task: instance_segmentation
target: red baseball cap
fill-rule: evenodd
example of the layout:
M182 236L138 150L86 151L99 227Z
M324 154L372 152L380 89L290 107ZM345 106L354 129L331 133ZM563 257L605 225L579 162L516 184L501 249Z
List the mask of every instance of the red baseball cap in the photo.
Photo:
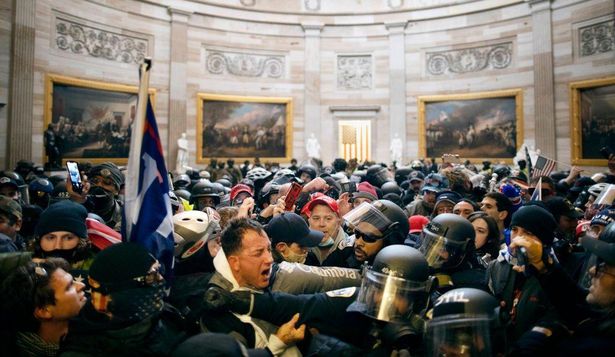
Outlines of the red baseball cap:
M378 196L375 187L368 182L362 182L357 185L357 191L352 194L353 198L366 198L372 200L370 201L374 201L378 200Z
M409 233L413 234L418 233L419 233L423 230L424 226L428 224L430 220L426 217L421 215L414 215L408 218L408 219L410 230L409 228Z
M243 192L247 193L251 196L253 196L253 192L251 188L248 186L244 184L238 184L234 186L233 186L230 192L230 199L232 203L238 194Z
M336 200L319 192L312 195L311 199L302 209L301 213L306 215L307 217L311 217L311 212L314 206L319 205L319 204L328 206L334 213L339 216L339 208L338 204Z

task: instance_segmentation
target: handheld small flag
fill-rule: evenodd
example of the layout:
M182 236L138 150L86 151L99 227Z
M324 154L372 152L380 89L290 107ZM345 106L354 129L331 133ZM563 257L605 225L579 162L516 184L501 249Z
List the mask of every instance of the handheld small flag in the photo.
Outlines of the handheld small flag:
M556 166L556 162L553 160L540 155L537 159L532 172L532 178L537 177L544 176L548 176L554 170Z

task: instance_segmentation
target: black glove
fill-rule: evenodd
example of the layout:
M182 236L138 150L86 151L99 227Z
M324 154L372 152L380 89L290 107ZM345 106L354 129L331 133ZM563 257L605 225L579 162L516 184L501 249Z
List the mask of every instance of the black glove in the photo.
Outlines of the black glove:
M252 310L253 302L253 297L251 292L247 291L241 291L231 292L223 289L217 286L212 286L204 293L204 306L205 310L214 311L231 311L240 314L247 314Z

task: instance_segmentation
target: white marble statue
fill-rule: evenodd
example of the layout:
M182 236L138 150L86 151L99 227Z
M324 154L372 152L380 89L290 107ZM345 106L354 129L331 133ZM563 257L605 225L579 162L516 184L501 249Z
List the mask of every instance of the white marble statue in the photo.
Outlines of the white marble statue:
M399 165L401 164L402 159L402 155L403 145L402 141L397 133L395 133L394 137L391 142L390 147L391 160L395 162Z
M315 137L314 133L311 133L306 143L306 150L309 158L320 158L320 145L317 138Z
M186 138L186 133L182 133L180 138L177 141L178 149L177 153L176 166L176 173L181 174L185 173L188 163L188 141Z

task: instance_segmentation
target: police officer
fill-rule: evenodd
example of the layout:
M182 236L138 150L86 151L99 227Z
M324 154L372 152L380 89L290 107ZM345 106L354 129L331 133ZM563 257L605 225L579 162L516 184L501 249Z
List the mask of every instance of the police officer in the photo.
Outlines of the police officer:
M499 317L499 305L496 298L484 291L471 288L460 288L449 291L438 298L434 303L434 307L432 311L432 319L427 324L425 336L426 348L425 356L482 356L487 357L502 354L505 350L505 340Z
M403 243L409 231L409 225L407 217L399 206L388 200L378 200L371 203L363 203L345 215L344 219L354 231L354 235L339 243L338 247L323 262L322 266L338 266L359 269L364 262L371 263L376 255L381 249L390 245Z
M419 249L425 256L439 283L438 293L442 294L451 289L461 287L472 287L487 290L484 270L476 259L474 246L475 232L471 223L463 217L450 213L444 213L437 216L423 228L421 245Z
M195 184L192 189L190 198L190 202L194 205L194 209L199 210L203 210L207 207L215 208L216 206L220 204L221 198L220 193L216 186L210 182L206 180L202 180Z
M51 197L54 187L49 180L42 178L37 178L29 183L28 188L29 196L31 204L36 205L44 209L48 207L50 203Z

